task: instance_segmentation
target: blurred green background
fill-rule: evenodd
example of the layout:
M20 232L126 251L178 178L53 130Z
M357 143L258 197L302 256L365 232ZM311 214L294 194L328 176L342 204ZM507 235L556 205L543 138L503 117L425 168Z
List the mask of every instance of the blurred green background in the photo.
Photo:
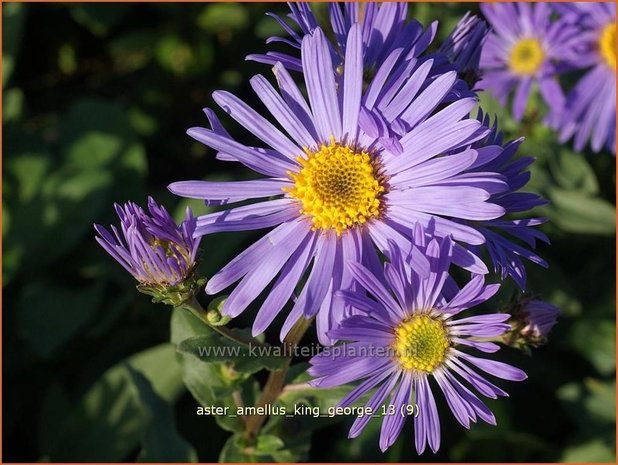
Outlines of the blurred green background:
M247 53L265 51L264 38L281 31L266 11L287 11L282 4L3 4L3 404L3 461L158 461L193 460L216 461L228 435L211 418L195 416L196 402L184 388L169 337L170 310L135 291L133 280L94 242L92 223L117 223L111 203L133 200L143 205L150 194L180 217L186 204L164 189L172 181L188 179L241 179L251 174L237 166L214 160L214 153L185 135L186 128L206 122L200 108L213 105L210 92L225 87L253 105L258 104L247 83L254 73L271 74L268 66L243 61ZM505 350L505 359L522 367L530 376L526 382L506 386L510 399L489 402L500 426L475 425L470 432L461 428L441 401L442 447L437 455L415 456L411 424L407 424L397 443L383 456L378 449L379 422L374 421L358 440L347 440L350 419L330 424L314 434L307 458L317 461L615 461L615 160L609 153L579 154L557 143L554 135L540 124L538 111L533 110L519 126L487 96L482 97L487 110L498 114L508 137L527 136L520 153L537 156L531 187L553 201L538 213L551 217L544 229L553 243L540 251L551 265L548 271L529 265L529 290L558 305L564 312L547 345L529 356ZM210 276L262 232L208 236L204 241L203 271ZM439 40L468 8L478 12L476 4L413 4L409 13L425 24L440 18ZM235 123L223 118L232 135L248 139ZM493 305L507 300L514 287L508 284ZM240 318L240 325L250 325L251 309ZM198 214L207 211L199 202L189 202ZM277 328L267 337L276 340Z

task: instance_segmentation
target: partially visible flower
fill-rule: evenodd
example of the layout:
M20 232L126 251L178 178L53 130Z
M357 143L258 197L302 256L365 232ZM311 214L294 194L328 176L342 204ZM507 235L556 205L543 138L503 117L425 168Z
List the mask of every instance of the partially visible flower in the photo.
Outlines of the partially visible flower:
M205 291L212 295L240 281L221 309L224 314L235 317L245 310L274 279L274 283L254 322L254 335L264 331L295 293L300 282L305 282L282 329L282 338L300 316L316 317L319 340L328 345L327 331L338 324L348 311L332 303L332 291L354 286L345 262L356 261L366 264L377 261L376 248L384 252L390 239L406 247L406 233L417 221L426 226L433 220L437 234L470 244L483 244L484 236L473 225L457 223L453 219L486 220L503 216L504 208L486 201L494 194L509 188L499 173L464 173L478 160L502 148L470 149L469 145L484 138L490 129L468 116L477 99L467 97L445 105L445 99L458 79L454 70L427 81L433 60L411 64L411 78L400 79L400 75L390 75L390 63L383 64L363 93L362 29L354 24L347 38L345 70L341 86L337 85L328 41L320 28L305 36L302 43L302 68L309 98L308 102L284 66L274 65L279 92L260 74L251 79L253 89L283 131L231 93L216 91L212 97L229 115L266 144L264 148L249 147L233 140L210 109L205 110L213 128L191 128L189 135L219 152L219 159L240 162L267 178L236 182L187 181L169 185L171 192L221 205L253 199L268 199L199 217L196 234L274 228L211 278ZM456 263L476 273L487 273L484 263L458 243L453 248ZM397 140L384 134L395 127L401 137Z
M475 275L460 291L448 273L453 256L453 242L449 239L428 238L422 228L417 227L414 234L415 248L419 256L412 267L410 258L394 245L383 271L377 267L373 272L356 262L349 265L354 278L372 297L362 292L342 291L336 295L360 313L343 321L339 328L332 331L333 338L350 342L322 352L311 359L309 373L316 378L310 383L318 387L328 388L363 380L337 404L342 407L351 405L375 387L366 405L383 418L380 439L382 452L393 445L401 431L407 416L414 413L414 434L417 453L422 453L428 445L435 453L440 447L440 421L430 380L437 384L453 414L460 424L467 428L479 418L492 425L496 424L495 415L469 387L492 399L508 394L488 380L485 374L512 381L521 381L527 377L524 372L505 363L469 354L469 348L492 354L500 349L497 344L480 340L502 336L510 327L506 322L510 315L499 313L459 317L460 313L484 302L493 296L499 288L498 284L485 285L483 276ZM373 415L358 417L350 429L349 437L357 437ZM410 406L416 404L413 413Z
M193 296L205 281L194 278L194 273L200 239L192 238L196 227L196 220L188 207L183 222L178 226L164 207L157 204L152 197L148 197L148 213L133 202L128 202L123 206L115 203L115 208L121 222L120 232L113 224L110 231L98 224L93 225L98 234L96 241L139 282L138 289L142 292L153 296L155 301L177 306Z
M468 83L469 87L473 88L481 76L479 68L482 47L489 33L489 28L486 22L467 11L447 38L442 44L439 49L457 69L461 78Z
M514 302L509 309L512 317L509 322L512 327L511 331L504 337L504 342L508 345L519 348L538 347L546 342L548 334L556 323L560 312L558 308L551 304L540 300L525 296L519 300Z
M560 130L560 139L562 143L573 137L576 150L582 150L589 141L593 151L597 152L605 148L615 153L616 99L616 8L615 3L577 3L555 4L554 8L562 14L564 19L572 22L581 29L578 39L577 55L575 63L578 68L590 68L587 72L567 95L563 116L557 125Z
M540 94L549 107L551 112L547 119L551 123L558 120L564 101L564 96L557 80L557 75L572 65L574 59L574 45L578 40L578 30L570 22L563 20L552 20L552 9L547 3L487 3L480 6L481 10L492 27L492 31L482 50L480 65L483 77L477 87L489 90L505 107L509 95L515 89L512 112L515 119L520 120L524 114L534 82L538 85Z
M328 2L330 25L335 40L329 48L335 68L341 66L346 56L347 38L350 30L354 24L360 24L363 40L362 49L365 72L374 72L395 49L399 49L403 56L414 47L417 55L424 51L435 35L436 23L424 34L422 25L416 21L406 24L407 2L388 2L380 4L376 2L346 2L341 5L336 2ZM290 38L272 37L267 39L266 43L283 42L299 50L292 55L273 51L262 54L250 54L247 59L273 65L279 62L290 70L302 71L300 52L303 36L314 32L319 26L311 5L304 2L288 2L291 12L288 16L302 31L301 35L297 34L284 20L274 13L269 13L288 34Z
M549 243L548 237L542 232L534 228L545 223L548 218L540 217L524 218L520 217L516 219L504 218L476 222L480 232L485 236L485 244L496 273L504 279L509 275L523 291L526 286L526 271L522 258L546 268L549 264L534 251L538 241ZM501 173L509 187L503 191L492 194L491 201L503 207L507 214L521 214L534 208L547 204L547 200L537 194L525 192L521 192L530 179L531 174L527 169L534 161L534 157L517 157L516 152L523 141L522 137L504 144L502 132L498 130L498 122L495 118L492 129L487 138L472 145L479 148L497 145L504 149L495 156L481 158L476 165L470 168L471 172L496 172ZM490 117L479 110L478 118L486 126L490 127Z

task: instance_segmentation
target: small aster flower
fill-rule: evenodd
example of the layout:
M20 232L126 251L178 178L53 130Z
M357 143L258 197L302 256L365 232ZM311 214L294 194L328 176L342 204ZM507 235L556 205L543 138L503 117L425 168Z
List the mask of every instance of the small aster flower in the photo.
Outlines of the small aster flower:
M462 79L472 88L480 78L480 59L482 47L489 33L489 27L484 21L468 11L461 19L453 30L439 48L439 52L447 56L448 60L456 67Z
M205 281L195 279L194 272L200 240L193 237L196 226L196 220L188 207L183 222L178 226L164 207L157 205L153 198L148 197L148 213L133 202L128 202L123 206L115 203L115 208L121 222L121 231L112 225L111 232L98 224L94 224L97 234L96 241L139 282L138 289L142 292L153 296L155 301L160 301L172 305L179 305L195 294Z
M232 117L268 146L264 148L249 147L232 139L211 110L205 110L213 129L191 128L187 134L220 152L219 159L240 162L267 178L240 182L184 181L168 186L173 193L221 205L252 199L269 198L260 202L198 217L196 235L276 227L224 267L207 283L206 292L213 295L240 280L221 310L226 314L237 317L275 280L253 323L254 335L263 332L292 297L303 276L309 274L282 329L282 338L299 317L317 317L317 331L323 344L333 343L326 332L339 322L348 310L332 304L332 290L354 287L346 262L377 263L376 249L385 251L389 240L397 241L404 250L409 240L405 234L413 224L434 222L436 234L471 244L482 244L485 237L472 226L459 223L454 219L487 220L503 216L504 208L487 201L492 194L509 188L499 173L485 172L467 176L464 171L480 156L502 148L472 149L469 145L486 137L490 129L468 116L477 100L468 97L445 106L444 101L458 79L454 70L425 83L433 64L431 60L415 64L409 80L388 74L392 63L383 63L364 93L363 85L362 35L360 25L354 25L348 35L342 84L337 86L329 45L320 28L303 38L301 58L309 103L281 63L273 66L280 93L261 75L250 79L253 89L285 133L232 94L218 91L213 94L215 101ZM457 243L454 247L454 262L474 273L487 273L487 268L479 258ZM397 126L400 137L389 137L391 122Z
M566 20L552 21L552 8L546 3L494 3L482 4L480 8L493 29L483 47L480 64L483 78L477 86L491 92L504 106L511 91L515 89L513 100L513 117L518 120L522 118L534 83L538 84L540 93L552 112L548 118L550 123L559 117L564 98L556 76L574 61L574 44L577 40L578 30Z
M460 313L490 299L499 288L498 284L485 285L483 276L476 275L460 290L449 275L453 249L452 240L427 237L422 228L416 227L415 247L426 260L411 267L409 258L394 246L384 270L376 273L357 263L349 264L354 279L370 293L341 291L336 296L358 310L359 314L346 319L332 333L335 338L350 342L323 351L311 359L309 373L316 378L310 384L326 388L362 381L337 404L341 407L349 406L375 388L365 405L383 417L379 444L382 451L393 445L401 431L406 418L411 412L410 406L415 404L414 431L416 450L420 455L428 445L435 453L440 447L440 421L433 391L436 383L457 421L467 429L479 418L492 425L496 424L494 415L472 389L491 399L508 395L486 378L486 374L512 381L521 381L527 377L523 371L502 362L469 354L469 348L492 354L500 349L497 344L480 340L500 336L511 328L505 321L510 317L504 313L483 314L461 317ZM350 438L358 436L371 418L368 414L355 420L349 433Z
M553 7L563 14L565 19L572 22L583 29L578 38L576 65L580 68L590 68L567 95L563 116L559 124L561 143L573 137L576 150L582 150L589 141L593 151L597 152L605 148L615 153L616 99L616 8L614 3L572 3L564 5L558 3Z

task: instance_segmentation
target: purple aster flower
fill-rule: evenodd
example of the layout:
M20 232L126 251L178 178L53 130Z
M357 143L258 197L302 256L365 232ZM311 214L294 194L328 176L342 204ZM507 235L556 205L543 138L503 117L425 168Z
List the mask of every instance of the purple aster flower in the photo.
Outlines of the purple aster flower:
M522 258L544 267L548 266L547 262L534 252L538 241L549 243L548 236L534 228L545 223L548 218L541 217L521 218L509 219L504 218L477 222L480 231L485 237L485 247L494 266L494 271L504 279L509 275L523 291L526 286L526 271ZM526 169L534 162L534 157L517 157L516 152L524 138L511 141L503 145L503 137L495 119L492 129L487 138L472 146L484 147L497 145L503 147L502 152L494 152L494 156L481 159L470 171L482 172L493 171L501 173L509 187L504 191L492 194L491 201L503 207L507 214L521 214L534 208L547 204L547 200L535 193L519 192L530 180L531 173ZM479 110L478 118L486 126L490 126L490 117Z
M480 8L493 29L482 50L480 67L484 76L478 86L489 91L505 106L507 98L514 88L513 109L513 117L519 121L523 116L533 84L537 83L541 95L551 110L548 120L551 123L559 118L564 98L557 79L557 74L565 70L574 59L574 44L578 39L578 30L566 20L552 20L552 10L549 4L543 3L494 3L482 4Z
M572 22L582 29L578 37L577 57L575 63L580 68L590 68L567 95L563 117L559 123L561 143L574 137L574 145L577 150L582 150L589 140L593 151L597 152L605 148L615 153L616 99L616 8L614 3L572 3L554 5L555 9L562 13L565 20Z
M472 89L480 77L480 59L482 47L489 33L489 27L484 21L469 12L467 12L461 19L453 30L439 48L439 52L447 56L449 61L456 67L462 78Z
M424 34L422 25L415 20L406 24L407 2L390 2L379 4L375 2L352 2L340 4L335 1L328 4L329 9L330 25L335 41L329 45L333 63L336 67L341 65L346 55L347 38L350 30L354 24L359 24L361 29L363 61L366 70L375 70L389 55L394 50L400 48L409 51L415 47L417 56L430 44L435 34L435 24ZM288 2L291 12L288 16L302 31L301 35L295 32L284 20L274 13L267 14L274 18L289 36L289 38L271 37L267 39L266 43L281 42L287 44L298 50L295 56L272 51L265 54L248 55L247 59L273 65L280 61L289 70L302 71L303 67L299 57L303 36L311 33L319 26L310 4L302 2Z
M94 224L97 234L96 241L133 276L139 281L138 290L151 295L157 300L177 306L193 295L203 282L196 282L193 276L200 240L193 237L196 227L196 220L193 216L191 210L187 208L185 220L178 226L164 207L157 205L153 198L148 197L148 213L133 202L128 202L123 206L115 203L115 208L121 222L121 232L113 224L110 231L98 224Z
M337 86L329 43L319 28L302 40L302 67L308 94L308 103L284 66L278 63L274 66L279 92L260 74L250 80L253 88L281 129L230 93L218 91L212 97L233 118L268 146L263 148L250 147L233 140L210 109L205 110L212 128L191 128L188 134L219 152L219 159L240 162L267 178L238 182L185 181L168 186L173 193L221 205L252 199L268 199L199 217L195 234L275 228L234 259L209 281L205 291L213 295L240 280L221 310L232 317L242 313L274 279L273 287L254 319L253 333L262 333L292 297L299 282L305 282L282 329L282 337L299 318L317 316L317 330L323 344L332 343L326 332L339 322L349 310L333 304L331 291L355 286L345 263L352 261L369 265L378 261L375 249L385 251L390 240L399 243L404 250L409 240L405 233L417 222L427 226L433 220L437 236L451 236L462 243L481 245L486 239L474 226L460 223L458 219L480 221L499 218L506 209L488 201L491 195L509 188L501 174L492 172L466 174L466 170L501 147L469 148L488 134L489 129L467 115L476 104L475 98L463 98L447 106L443 103L458 79L455 70L441 75L426 83L433 61L412 61L406 73L391 73L394 60L385 60L363 93L362 29L357 24L351 28L346 47L345 68L341 85ZM485 264L459 244L453 245L453 261L474 273L487 273ZM398 137L390 137L396 128Z
M349 343L327 349L311 359L309 373L316 378L311 382L314 386L326 388L362 381L338 403L340 407L350 406L375 387L366 405L383 418L380 437L380 447L382 451L394 444L413 405L416 450L420 455L428 445L435 453L440 447L440 423L432 384L437 384L455 418L467 429L479 418L492 425L496 424L494 415L472 389L489 398L508 395L486 378L486 374L512 381L521 381L527 377L523 371L501 362L469 354L468 348L493 354L500 346L485 339L502 336L511 327L506 322L510 315L502 313L486 314L461 317L460 313L490 299L499 288L498 284L485 285L483 276L476 275L460 290L448 274L453 255L453 242L448 238L442 239L428 237L421 227L416 227L414 250L420 252L415 257L407 256L394 245L383 271L373 272L358 263L351 263L349 267L354 279L370 293L342 291L335 296L358 310L358 314L345 319L331 336ZM356 419L348 436L357 437L370 420L371 414Z

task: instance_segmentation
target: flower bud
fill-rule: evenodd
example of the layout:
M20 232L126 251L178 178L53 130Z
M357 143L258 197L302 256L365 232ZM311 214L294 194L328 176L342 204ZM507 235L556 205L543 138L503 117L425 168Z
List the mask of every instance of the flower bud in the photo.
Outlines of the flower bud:
M479 71L480 56L483 44L489 32L489 27L483 20L478 17L467 12L461 19L440 47L439 52L446 55L450 63L456 67L460 78L467 82L471 90L480 78Z
M507 344L519 348L530 347L538 347L546 342L548 334L556 323L560 310L556 307L546 302L528 297L524 297L519 301L515 302L513 308L510 312L512 316L510 321L512 328L511 332L506 336Z
M221 309L226 300L228 296L222 296L216 298L212 300L208 306L206 317L209 323L214 326L223 326L227 324L232 319L229 315L224 315L221 313Z
M195 272L198 249L200 240L192 238L196 227L196 220L188 207L183 222L178 226L164 207L159 205L149 196L147 212L133 202L128 202L123 206L115 204L115 208L121 222L120 231L115 226L111 225L111 233L106 228L95 224L97 242L133 276L139 281L137 287L140 292L153 296L153 302L162 302L170 305L177 306L194 296L205 283L205 279L195 278Z

